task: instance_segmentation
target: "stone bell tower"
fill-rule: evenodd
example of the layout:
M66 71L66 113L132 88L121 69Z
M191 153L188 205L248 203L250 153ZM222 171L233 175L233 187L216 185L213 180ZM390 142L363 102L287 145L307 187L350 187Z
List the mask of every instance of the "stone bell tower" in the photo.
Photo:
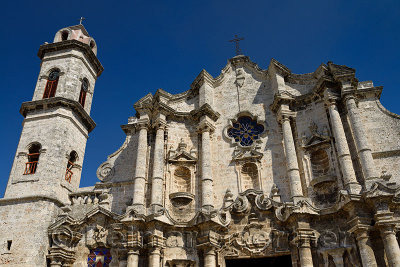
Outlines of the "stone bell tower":
M97 46L95 41L88 33L82 24L61 29L56 33L53 43L46 43L40 46L38 55L41 60L41 68L32 100L21 105L20 113L24 116L23 127L4 198L16 198L38 196L50 197L63 202L68 201L68 193L73 192L78 189L81 177L81 171L88 134L94 129L95 124L90 115L95 82L104 69L97 58Z

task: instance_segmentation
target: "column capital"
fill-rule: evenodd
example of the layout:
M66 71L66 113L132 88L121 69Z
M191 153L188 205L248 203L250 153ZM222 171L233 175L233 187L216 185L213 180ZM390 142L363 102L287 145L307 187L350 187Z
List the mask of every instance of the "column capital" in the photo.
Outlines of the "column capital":
M300 248L310 248L310 247L315 245L316 243L316 237L315 232L311 229L298 228L296 234L295 238L292 241L293 244Z
M127 238L127 247L129 250L130 251L136 251L141 248L143 247L143 239L142 235L140 231L128 231Z
M337 101L341 98L336 94L334 93L329 90L326 90L324 93L324 99L325 103L328 107L331 106L337 105Z
M138 129L144 129L148 130L148 129L150 125L150 120L147 118L143 118L145 119L138 119L136 123L137 130Z
M369 238L369 232L372 228L371 223L371 219L369 218L360 217L356 216L347 222L347 224L352 227L347 232L355 234L356 239L358 240L362 239Z
M353 90L349 91L346 91L342 92L342 97L344 101L345 102L346 102L351 99L355 99L354 100L358 98L355 95Z
M152 124L152 127L158 130L158 129L165 130L167 129L167 122L166 120L161 118L158 118L154 120Z
M212 133L215 129L215 127L212 122L206 118L201 120L197 127L197 131L201 133L205 132L209 132Z
M295 118L297 113L290 110L285 110L279 109L277 113L277 118L278 122L283 123L285 121L289 121L291 117L292 118Z
M148 238L146 245L147 248L152 249L161 249L165 248L165 244L166 238L165 238L162 236L155 234L151 234Z

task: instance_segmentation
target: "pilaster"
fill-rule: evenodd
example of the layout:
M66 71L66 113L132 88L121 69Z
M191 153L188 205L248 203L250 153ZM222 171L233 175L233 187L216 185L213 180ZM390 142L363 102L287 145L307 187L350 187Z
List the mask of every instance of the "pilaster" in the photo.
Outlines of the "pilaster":
M147 136L149 125L149 121L148 117L142 116L146 118L138 119L137 126L138 131L139 129L138 146L136 160L136 166L134 175L133 192L133 199L131 209L136 213L141 215L145 214L145 189L146 179L147 157L147 151L148 147L147 142Z
M296 245L298 249L298 253L301 267L314 267L313 263L312 254L311 248L312 244L315 244L316 240L315 234L313 230L308 228L298 228L296 231L296 237L293 239L292 243Z
M164 165L165 161L164 154L164 136L167 125L166 121L166 117L163 113L159 113L154 121L152 126L156 129L156 135L154 151L153 164L152 182L151 195L151 213L156 214L162 213L163 209L163 198L164 194L163 190L164 178Z
M290 183L290 187L291 197L295 203L297 199L298 199L303 197L303 193L298 163L297 156L290 119L295 118L296 114L290 110L288 104L282 104L279 109L277 113L278 119L282 126L283 137L284 145L286 160L287 173L289 178Z
M213 185L212 168L211 164L212 160L211 155L211 142L210 135L215 129L211 120L207 116L203 116L201 119L197 129L201 134L201 151L200 156L201 166L200 164L201 172L201 182L202 190L201 188L202 196L202 210L208 213L214 209L214 200Z
M349 232L354 234L356 240L360 255L362 264L363 267L377 267L377 264L374 252L372 248L370 239L369 234L371 227L368 219L359 217L355 217L348 222L351 227Z
M331 124L332 131L335 139L335 143L336 147L341 170L342 171L345 189L351 194L359 194L362 188L358 181L357 181L351 157L350 152L344 130L343 125L337 106L336 102L338 98L330 93L326 91L325 94L325 102L329 112Z
M359 159L366 184L368 184L368 181L372 180L378 177L375 170L375 166L372 155L372 152L364 130L364 126L359 115L359 111L355 101L355 96L349 92L344 95L344 101L346 105L351 128L353 133Z

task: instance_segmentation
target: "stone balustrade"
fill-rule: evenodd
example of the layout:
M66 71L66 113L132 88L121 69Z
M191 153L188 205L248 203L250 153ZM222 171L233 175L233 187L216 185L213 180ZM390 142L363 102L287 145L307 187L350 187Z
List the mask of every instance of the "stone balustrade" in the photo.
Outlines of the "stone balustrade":
M100 202L104 201L104 193L101 191L83 191L85 192L74 193L69 195L70 200L72 206L77 205L87 205L92 204L97 205L95 204L100 204Z

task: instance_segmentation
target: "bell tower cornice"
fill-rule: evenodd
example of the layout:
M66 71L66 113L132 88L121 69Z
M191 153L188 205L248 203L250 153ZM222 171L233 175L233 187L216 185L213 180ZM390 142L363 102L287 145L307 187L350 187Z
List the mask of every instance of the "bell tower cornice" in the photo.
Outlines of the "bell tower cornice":
M58 107L67 107L71 109L79 118L82 122L89 134L96 126L96 124L93 120L80 104L76 101L61 97L54 97L40 100L26 102L22 103L20 110L20 114L27 118L28 113L41 110L46 110Z
M54 52L62 50L70 49L72 48L77 49L86 55L88 60L96 72L97 77L99 77L103 71L104 69L97 57L87 44L81 42L76 40L65 40L65 41L47 44L41 45L38 52L38 57L43 60L44 57L46 53Z

